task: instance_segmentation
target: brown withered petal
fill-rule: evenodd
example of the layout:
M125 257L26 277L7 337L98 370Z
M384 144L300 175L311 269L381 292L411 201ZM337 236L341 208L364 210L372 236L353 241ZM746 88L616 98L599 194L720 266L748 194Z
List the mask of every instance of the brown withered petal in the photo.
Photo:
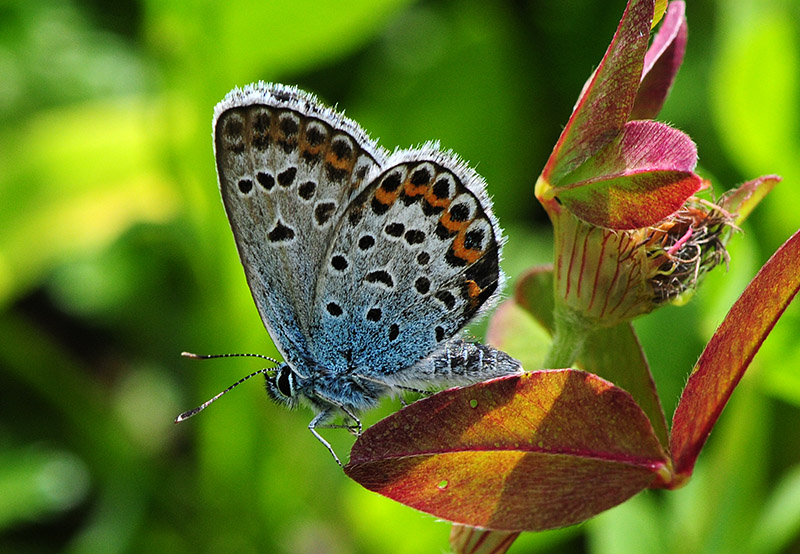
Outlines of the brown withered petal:
M735 229L733 216L711 202L694 197L689 199L682 209L656 227L652 229L644 244L647 254L656 270L650 280L654 295L653 300L658 304L676 299L686 292L694 290L704 274L723 262L727 265L729 258L725 245L731 233Z

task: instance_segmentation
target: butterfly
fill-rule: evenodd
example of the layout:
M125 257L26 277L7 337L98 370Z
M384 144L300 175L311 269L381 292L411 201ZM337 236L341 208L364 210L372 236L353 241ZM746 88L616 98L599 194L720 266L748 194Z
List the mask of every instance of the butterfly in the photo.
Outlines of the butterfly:
M381 397L406 389L419 390L474 383L523 371L519 362L500 350L459 338L461 331L496 302L504 277L499 265L503 238L482 178L455 155L432 143L391 153L378 145L358 124L295 87L261 82L231 91L215 108L213 126L214 147L220 192L247 281L262 320L284 361L274 368L254 372L265 374L267 394L276 402L292 409L302 403L316 412L308 428L342 465L332 448L316 429L345 426L360 434L359 413L375 406ZM230 388L205 404L178 417L179 422L202 409ZM347 425L333 424L340 417Z

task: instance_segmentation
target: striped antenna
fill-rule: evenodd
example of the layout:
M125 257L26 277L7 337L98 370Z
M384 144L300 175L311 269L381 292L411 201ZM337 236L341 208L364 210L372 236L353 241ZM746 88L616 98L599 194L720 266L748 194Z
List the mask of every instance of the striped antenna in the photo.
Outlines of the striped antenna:
M276 370L273 368L263 368L242 378L225 389L207 401L195 408L182 413L175 418L174 423L179 423L195 415L203 410L219 398L234 388L253 377ZM281 363L273 358L259 354L243 353L226 354L200 355L182 351L181 356L193 359L207 359L237 357L253 357L263 359L277 364Z

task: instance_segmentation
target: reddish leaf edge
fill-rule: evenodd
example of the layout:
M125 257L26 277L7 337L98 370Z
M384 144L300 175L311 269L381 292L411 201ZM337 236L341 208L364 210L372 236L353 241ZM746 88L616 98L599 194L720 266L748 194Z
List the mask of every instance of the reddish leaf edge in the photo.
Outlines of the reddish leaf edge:
M657 63L663 59L665 53L674 46L675 42L678 38L682 28L686 26L685 7L685 2L681 0L670 1L661 25L658 31L652 41L652 43L645 56L643 67L642 80L644 80Z
M782 177L774 174L768 174L746 182L725 193L720 199L719 206L735 215L735 221L736 225L741 225L760 202L776 185L782 181Z
M766 338L800 289L800 231L796 231L773 255L760 270L734 304L706 347L689 378L673 417L670 448L674 462L675 479L663 484L667 488L677 488L686 482L691 475L698 456L728 400ZM738 337L737 331L742 321L749 322L748 313L763 300L767 303L779 300L777 308L758 326L750 326L752 341L748 344L733 344ZM734 368L714 366L732 352L736 363ZM790 277L788 285L779 290L768 285L786 275ZM709 407L709 399L713 402L709 409L703 409ZM709 397L716 393L716 398Z
M351 459L344 469L346 474L366 488L413 508L451 522L480 528L510 531L540 531L579 523L620 503L657 482L667 479L672 470L670 460L654 432L650 421L629 393L598 376L574 369L534 371L520 376L503 377L468 387L447 390L417 402L375 424L358 439L351 452ZM507 448L487 443L480 449L454 449L453 444L441 446L439 436L458 436L457 442L475 440L474 428L459 418L449 420L456 423L455 428L436 419L453 398L462 404L466 398L479 398L482 407L486 397L471 389L497 387L495 399L500 401L481 416L481 425L503 433L506 427L497 420L496 406L502 407L519 392L515 385L527 378L530 385L543 384L545 395L529 404L533 410L545 410L545 420L536 415L530 416L540 424L533 425L528 439L508 434ZM553 391L565 392L578 412L594 411L596 401L603 416L597 422L587 413L574 415L575 431L570 432L573 411L556 401L554 414L538 404L552 398ZM422 429L424 448L410 452L404 447L408 437L418 437ZM532 402L530 388L522 404ZM565 442L550 443L556 438L569 437ZM619 418L626 424L621 428L613 423ZM487 469L493 467L503 468L499 474ZM600 425L596 431L589 431L587 426ZM560 382L567 388L550 388ZM466 436L458 431L463 423ZM573 481L573 487L563 485Z
M585 380L593 380L605 387L602 392L614 392L620 395L635 408L637 416L641 417L641 421L646 423L653 441L653 453L660 452L661 461L665 463L669 461L652 428L652 423L630 393L605 378L583 370L570 368L561 369L544 369L492 379L467 386L450 388L419 400L386 417L363 432L352 448L350 461L345 467L371 462L376 459L364 454L360 447L370 436L395 426L394 420L407 416L413 418L418 414L425 414L435 407L436 413L448 404L453 398L470 396L472 391L490 393L494 389L507 388L507 383L543 376L547 377L563 374ZM497 449L497 444L492 447L464 448L460 450L438 445L434 448L412 451L396 451L379 459L397 459L465 451L493 451ZM623 456L619 458L608 457L607 461L629 463L651 468L656 467L653 463L633 456ZM566 455L583 456L579 450L564 450L542 451L535 448L529 450L519 447L508 450Z

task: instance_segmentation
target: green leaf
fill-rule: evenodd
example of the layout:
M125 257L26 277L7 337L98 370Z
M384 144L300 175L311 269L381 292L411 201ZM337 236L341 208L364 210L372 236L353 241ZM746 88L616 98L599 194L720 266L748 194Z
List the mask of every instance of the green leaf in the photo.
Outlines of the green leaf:
M645 354L636 336L632 324L628 322L613 327L597 330L588 336L579 360L584 369L612 382L617 386L629 392L648 417L662 445L666 446L668 442L667 422Z
M727 401L766 337L800 288L800 230L778 249L743 292L709 342L694 369L683 392L674 416L671 437L671 451L673 456L675 473L680 477L675 486L690 476L697 457Z
M551 370L498 379L459 389L452 389L414 403L367 429L354 446L345 473L367 488L402 503L453 522L497 530L543 530L578 523L633 496L666 471L668 460L647 418L629 394L595 375L575 370Z
M800 43L797 39L797 4L793 2L764 2L760 0L721 0L718 36L709 81L713 86L709 87L711 114L721 146L738 172L743 175L760 175L767 172L777 172L789 183L800 182L800 139L797 124L800 118ZM786 186L775 189L770 201L765 203L763 217L768 220L775 237L790 236L800 225L800 213L796 210L787 210L786 206L800 206L800 186Z
M161 2L147 1L148 25L153 29L161 30L168 43L158 44L161 34L153 34L159 52L173 53L176 57L191 59L193 54L185 49L193 45L200 46L213 51L195 53L197 57L225 64L212 69L225 76L224 80L242 84L252 81L266 70L272 75L301 71L341 57L371 39L384 28L385 23L396 10L408 4L408 0L354 0L344 5L334 2L319 2L312 0L296 0L288 2L245 0L232 5L225 3L219 4L188 0L183 2ZM192 24L174 25L175 21L190 21Z
M668 0L656 0L654 6L654 14L652 23L650 28L654 28L661 20L668 6ZM671 4L682 3L678 1L674 1L669 3Z
M520 276L514 291L514 299L521 307L529 312L545 328L552 334L555 328L554 313L555 306L554 299L553 265L546 265L532 268Z

